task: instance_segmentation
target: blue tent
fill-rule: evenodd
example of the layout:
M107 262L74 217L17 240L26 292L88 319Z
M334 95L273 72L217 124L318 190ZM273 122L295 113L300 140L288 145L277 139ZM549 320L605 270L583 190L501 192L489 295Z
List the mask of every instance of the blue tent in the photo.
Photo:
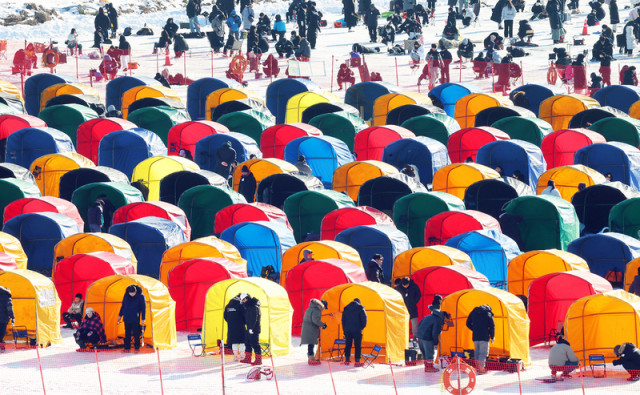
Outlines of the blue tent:
M362 262L366 264L371 261L374 254L381 254L383 257L383 271L385 279L390 280L392 275L392 268L395 257L401 253L410 249L411 247L408 236L393 226L385 225L363 225L349 228L336 235L335 240L353 247L359 254Z
M135 166L147 158L167 154L167 148L159 137L154 133L146 129L138 128L111 132L102 138L99 145L98 164L116 169L131 177Z
M521 253L515 241L499 232L495 230L481 230L463 233L448 240L445 245L456 248L468 254L471 258L475 269L486 276L493 287L502 288L506 288L507 273L507 266L509 261Z
M612 278L615 280L615 276L607 277L611 272L619 272L623 278L628 262L640 256L640 241L629 236L619 233L611 232L586 235L580 238L575 240L568 245L567 251L582 257L587 263L591 272L608 279ZM614 283L620 281L611 281Z
M252 154L256 154L257 158L262 158L262 154L257 144L254 139L243 134L232 132L227 133L210 135L202 139L197 142L194 156L194 160L202 170L215 171L217 161L216 156L216 150L228 141L232 143L232 147L236 152L236 159L239 164L248 160Z
M350 87L346 90L344 102L358 109L360 113L360 117L366 121L372 119L373 115L373 108L375 100L381 96L391 93L401 93L401 89L396 86L391 84L380 82L360 82Z
M247 272L249 276L260 277L263 267L271 265L279 275L281 268L282 254L289 248L296 244L293 232L284 225L267 221L258 221L254 222L245 222L236 224L224 230L219 238L226 241L237 247L242 257L247 260Z
M206 110L205 107L206 101L209 94L219 89L226 88L237 88L242 86L237 82L227 78L211 78L207 77L196 80L187 87L187 110L191 119L194 120L201 120L205 119Z
M596 99L599 102L601 106L609 106L620 110L628 114L632 104L640 100L640 87L624 85L611 85L596 91L592 98Z
M33 161L42 156L55 153L70 152L76 152L70 137L63 132L53 128L45 127L43 128L27 128L21 129L8 136L6 143L6 162L19 165L28 169Z
M121 76L108 82L106 88L106 107L113 105L118 110L120 110L122 104L121 99L123 94L130 89L139 86L153 86L160 85L160 82L150 77L128 76Z
M491 168L501 167L505 176L511 176L517 170L521 172L524 177L521 181L529 185L535 190L539 176L546 171L546 163L544 157L540 148L534 144L520 140L499 140L485 145L478 150L476 158L476 162Z
M111 226L109 233L119 237L129 243L134 253L138 260L137 269L138 274L148 275L157 278L163 254L168 249L180 244L188 241L181 227L176 223L167 219L156 217L145 217L136 220Z
M529 103L529 106L524 106L538 116L540 103L546 99L553 96L563 94L565 93L563 89L554 85L542 84L527 84L516 88L511 91L509 98L513 101L513 96L518 92L524 92L525 96Z
M473 93L480 93L483 91L474 85L465 83L446 83L440 85L429 91L429 96L435 105L444 109L447 115L451 117L455 117L455 105L457 101L463 97Z
M11 219L4 224L3 231L19 239L22 246L28 258L28 269L37 271L50 276L54 258L54 246L63 239L74 234L81 233L77 223L72 219L65 215L51 212L42 212L40 213L28 213L19 215Z
M300 154L304 155L308 164L312 170L312 175L320 179L326 188L331 188L334 171L339 167L353 161L354 159L346 143L336 138L327 136L305 136L293 140L285 146L285 160L295 165Z
M432 183L434 173L441 168L451 163L450 162L446 146L437 140L423 136L419 136L414 138L407 138L398 140L390 144L384 149L382 161L391 164L400 170L409 164L417 166L420 182L426 185Z
M26 110L29 115L37 116L40 112L41 100L41 93L47 88L53 85L63 83L70 83L79 82L74 78L66 75L45 73L41 73L39 74L34 74L25 81L24 92L25 106Z
M276 117L276 124L280 124L284 123L285 119L287 103L290 98L300 93L309 91L320 90L320 87L310 80L304 79L299 79L285 78L274 81L268 85L266 92L266 105L269 110Z
M612 173L612 180L621 182L632 187L637 190L640 190L640 151L636 148L625 143L615 142L607 142L589 145L578 150L575 155L574 160L574 164L581 164L591 168L603 174Z

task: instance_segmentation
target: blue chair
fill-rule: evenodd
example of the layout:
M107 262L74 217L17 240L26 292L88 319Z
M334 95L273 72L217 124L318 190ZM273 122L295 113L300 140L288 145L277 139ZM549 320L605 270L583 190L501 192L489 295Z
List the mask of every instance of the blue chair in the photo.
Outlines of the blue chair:
M361 357L364 358L363 365L364 369L365 368L372 365L376 358L380 355L380 351L382 350L382 346L376 345L372 348L372 352L368 354L361 354Z
M602 378L606 377L606 363L605 356L602 354L591 354L593 355L589 355L589 365L592 371L593 377L596 378ZM597 375L595 367L602 367L603 369L603 375L601 376Z
M340 361L343 359L344 355L344 351L346 344L346 340L344 339L335 339L332 347L330 350L330 360L334 360L334 358ZM335 351L336 355L334 357L334 353Z
M204 345L200 334L190 334L187 338L189 347L190 347L193 356L203 356L204 354ZM197 353L196 352L199 346L200 347L200 351L201 352Z

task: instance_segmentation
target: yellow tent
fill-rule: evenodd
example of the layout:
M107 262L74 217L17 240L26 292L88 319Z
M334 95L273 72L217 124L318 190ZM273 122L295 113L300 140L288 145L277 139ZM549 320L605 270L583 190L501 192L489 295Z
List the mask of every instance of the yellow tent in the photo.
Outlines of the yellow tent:
M552 125L552 129L556 131L568 128L571 118L576 114L580 112L591 108L600 107L599 101L587 96L578 94L564 94L550 97L541 102L539 109L539 118L547 122Z
M61 302L57 294L54 284L50 279L39 273L24 269L19 269L11 271L0 271L0 285L11 290L16 326L25 326L30 336L36 336L36 344L45 347L49 345L62 343L60 328L60 316ZM8 329L5 339L11 336L12 330Z
M625 278L624 285L624 290L628 291L631 284L636 275L638 275L638 270L640 267L640 258L636 258L628 262L626 266L624 280ZM1 244L1 239L0 242Z
M95 167L93 161L75 152L65 152L63 153L58 153L41 156L32 162L30 170L34 176L37 185L43 197L48 196L59 197L59 188L60 178L69 171L81 168Z
M473 127L475 126L475 118L477 113L490 107L500 107L513 106L513 104L508 97L492 93L474 93L463 97L456 102L454 117L459 124L461 129Z
M0 81L0 92L2 92L16 97L20 99L23 103L24 105L24 100L21 93L21 90L13 84L7 81L1 80Z
M588 364L589 355L598 354L603 354L608 363L617 358L612 350L615 346L625 342L640 344L640 297L622 290L615 290L601 294L591 295L577 300L570 306L565 319L564 328L567 339L571 344L574 351L583 364Z
M529 293L529 286L532 281L549 273L562 272L575 270L584 271L590 271L588 265L585 260L574 254L565 251L554 249L547 250L536 250L521 254L516 257L509 262L508 267L507 283L509 292L516 295L523 295L528 297Z
M287 102L286 108L285 123L289 123L302 122L302 112L313 105L318 103L341 102L341 99L331 93L324 91L305 91L307 92L302 92L291 97Z
M426 94L411 92L404 92L402 93L390 93L379 97L374 101L373 114L373 122L372 126L379 126L387 124L387 116L390 111L401 106L411 104L431 104L432 102Z
M199 166L193 161L177 156L153 156L141 162L133 169L132 182L138 182L148 189L148 193L145 197L147 201L159 200L160 188L160 183L163 178L168 175L179 171L188 170L200 170Z
M169 272L175 267L190 259L220 257L225 258L238 264L246 268L248 262L241 257L240 253L234 245L226 241L218 239L214 236L207 236L188 242L180 244L169 249L164 252L160 266L160 270L159 279L163 284L168 285L167 281Z
M262 102L264 101L255 93L249 90L241 88L221 88L214 91L207 96L205 104L205 120L211 120L212 110L219 105L226 102L250 98Z
M551 179L555 181L555 185L560 193L562 198L570 202L573 196L578 190L579 183L585 183L586 187L597 184L604 183L606 180L602 174L584 165L569 165L551 169L545 172L539 177L536 189L536 194L541 194L544 189L547 188L548 181Z
M361 283L354 283L338 285L328 290L323 294L322 299L328 301L328 308L322 312L322 321L327 324L327 328L321 331L322 357L329 357L334 340L343 338L343 331L341 323L342 313L345 307L356 298L359 298L367 314L367 325L363 332L362 343L363 353L371 352L373 346L378 345L382 347L381 356L375 360L379 362L398 362L404 360L404 350L408 347L409 333L409 315L401 295L391 287L378 283L368 281Z
M284 287L288 271L300 263L303 258L303 251L307 249L311 250L315 260L330 259L332 258L344 260L355 264L363 268L363 265L360 256L355 249L345 244L336 241L328 240L304 242L291 247L285 251L282 258L280 280L280 284Z
M0 232L0 251L12 257L16 263L19 269L27 269L27 261L28 259L19 239L9 234L4 232Z
M144 334L144 343L160 349L174 348L177 344L175 313L175 303L171 297L167 288L157 280L146 276L137 275L115 275L103 278L92 283L87 292L85 300L85 310L89 307L93 308L102 318L108 342L117 342L119 337L124 337L124 324L117 325L118 316L126 289L130 285L137 285L142 288L146 301L146 328Z
M230 300L240 293L246 292L260 301L261 321L261 331L259 338L259 343L269 343L272 356L282 356L290 354L293 309L290 303L286 290L278 284L266 279L253 277L253 278L223 280L215 284L208 290L205 301L205 309L202 328L202 336L205 348L209 349L217 347L217 340L227 340L227 325L223 316L225 307Z
M459 198L463 199L467 187L476 182L486 179L495 179L500 177L498 172L486 166L474 163L455 163L441 168L434 174L433 183L433 191L437 191L446 192Z
M78 233L65 238L56 244L54 248L54 260L52 270L54 273L57 262L76 254L96 252L100 251L111 252L124 258L132 262L134 267L137 269L137 260L129 244L124 240L114 235L107 233Z
M260 181L269 176L274 174L285 173L293 173L298 171L297 167L283 160L274 158L266 158L264 159L252 159L239 164L235 169L233 175L233 190L238 191L243 166L247 166L256 179L256 185L260 184Z
M630 107L628 112L629 116L635 119L640 119L640 100L635 102L630 106Z
M346 192L353 201L357 201L359 191L361 186L367 181L374 178L386 175L399 173L396 167L380 161L371 160L365 161L354 161L341 166L334 171L332 189L339 192Z
M41 95L40 112L45 108L48 101L53 98L59 96L69 94L78 94L99 97L99 94L97 90L91 86L79 83L61 83L50 86L42 91Z
M393 264L391 284L397 278L410 277L415 272L426 267L439 266L462 265L471 269L475 270L471 258L465 253L455 248L442 245L435 245L433 246L412 248L396 256Z
M452 350L461 351L465 349L473 349L472 332L466 327L466 321L473 308L485 304L491 306L494 315L495 329L495 341L490 346L489 353L521 359L525 365L530 364L529 343L529 333L530 321L523 303L518 297L504 290L493 288L483 288L458 291L448 296L443 300L441 310L450 313L454 322L454 327L442 332L440 342L440 355L448 355Z
M123 114L123 118L127 119L129 105L139 99L150 97L164 97L176 100L181 102L179 95L173 90L160 85L154 85L152 86L137 86L128 90L122 94L121 102L122 104L121 110Z

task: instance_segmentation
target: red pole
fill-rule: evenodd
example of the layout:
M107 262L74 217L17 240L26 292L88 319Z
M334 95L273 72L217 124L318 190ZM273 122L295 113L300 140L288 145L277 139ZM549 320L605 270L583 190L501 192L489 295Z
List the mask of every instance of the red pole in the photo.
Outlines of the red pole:
M333 86L333 81L334 63L334 57L332 54L331 71L330 83L331 85L330 91L332 94Z
M76 68L76 79L79 79L79 74L78 57L78 51L77 42L75 46L75 50Z
M160 357L159 350L160 349L156 348L158 363L159 376L160 380L161 394L164 395L163 381L162 374L161 366L160 361Z
M225 351L224 343L225 342L221 341L221 354L220 352L222 363L221 367L222 389L222 394L225 395L225 379L224 375L225 357L224 359Z
M495 74L493 65L493 61L491 61L492 80L492 91L494 91L495 87L494 88L495 82Z
M392 365L390 362L389 365L392 377L395 393L397 395L398 395L398 393L395 378L393 371Z
M278 381L277 380L277 376L275 370L275 366L273 361L273 357L271 354L270 356L273 372L273 376L275 381L277 393L278 395L280 394L279 389Z
M21 77L21 83L22 95L24 99L24 71L21 71L20 75Z
M522 61L520 61L521 69L522 86L523 85L525 85L524 78L524 70Z
M520 366L519 364L515 364L517 369L518 377L519 391L520 395L522 395L522 388L520 372Z
M93 74L90 70L89 77L90 75L90 86L93 87Z
M97 348L94 349L95 354L97 370L98 374L100 389L100 393L103 394L103 390L102 386L100 369L99 365L99 361L98 357Z
M584 379L584 374L583 370L584 366L582 365L579 366L579 371L581 382L581 386L583 395L585 394Z
M398 71L397 56L395 59L396 78L396 85L399 86L399 76Z
M183 55L184 59L183 58L184 62L184 75L185 81L187 77L186 68L186 54Z
M332 373L332 371L330 365L330 360L327 360L330 377L331 379L334 392L335 395L337 395L337 393L334 380Z
M43 390L44 395L46 395L46 391L44 379L42 366L40 357L39 353L39 349L37 345L36 344L36 349L39 367L40 371Z

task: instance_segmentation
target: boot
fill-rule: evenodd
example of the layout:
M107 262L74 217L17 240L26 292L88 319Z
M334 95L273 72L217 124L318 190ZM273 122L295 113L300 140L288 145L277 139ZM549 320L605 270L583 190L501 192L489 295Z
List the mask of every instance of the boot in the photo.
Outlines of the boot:
M78 54L80 55L84 54L82 52L82 48L78 48Z
M321 363L321 361L317 359L316 360L314 355L308 355L308 364L313 366L320 365Z
M425 368L424 366L424 371L429 373L438 372L439 370L439 369L435 367L432 360L425 360L424 362Z
M262 355L260 354L255 354L256 357L254 362L251 362L251 365L262 365ZM249 360L251 359L250 357Z
M241 363L244 363L251 364L252 354L253 353L247 352L246 351L244 359L240 360Z

